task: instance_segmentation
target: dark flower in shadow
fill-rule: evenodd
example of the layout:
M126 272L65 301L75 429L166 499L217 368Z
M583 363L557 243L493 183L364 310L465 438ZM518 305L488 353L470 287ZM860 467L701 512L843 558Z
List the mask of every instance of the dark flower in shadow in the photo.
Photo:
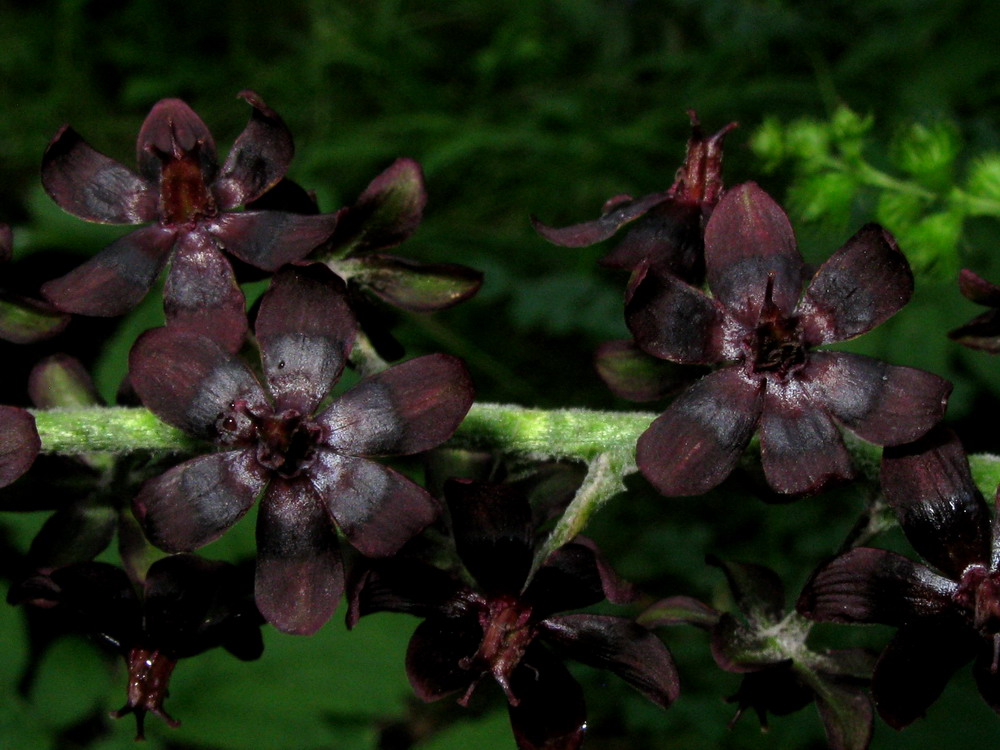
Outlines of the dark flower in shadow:
M928 707L937 699L955 670L974 660L973 671L981 696L999 714L1000 708L1000 523L990 517L989 508L973 481L965 454L957 438L948 431L935 430L917 443L884 450L882 470L883 489L909 542L931 567L886 550L858 546L824 565L814 574L799 600L798 610L810 619L843 623L882 623L899 629L876 663L872 684L876 707L882 719L898 730L924 715Z
M726 134L737 126L732 122L708 138L704 137L695 114L690 111L692 134L688 142L686 158L676 174L674 183L668 190L635 199L628 195L615 196L606 202L599 219L563 228L549 227L532 217L533 226L546 239L555 244L570 247L588 246L609 238L625 226L629 227L617 247L600 261L604 265L633 271L647 264L676 275L694 284L699 284L704 277L703 236L705 223L723 192L722 172L723 142Z
M514 736L521 750L558 750L576 748L583 742L586 714L582 691L558 657L566 657L616 673L656 704L666 708L678 695L678 678L669 652L658 638L631 620L616 616L558 613L589 606L606 598L618 603L632 599L631 588L616 578L594 545L581 537L553 552L531 575L536 543L531 507L514 485L452 480L445 487L457 553L476 585L421 562L401 559L372 563L354 587L349 625L365 614L381 611L405 612L425 618L412 636L407 653L407 673L417 696L427 702L460 692L459 704L466 705L480 681L491 675L506 695Z
M27 472L34 462L41 448L41 441L35 426L35 420L29 412L22 408L11 406L0 406L0 487L6 487Z
M120 238L74 271L43 286L43 294L61 310L89 315L114 316L129 311L144 297L163 268L172 260L163 297L168 321L211 336L227 336L219 342L237 350L245 330L244 299L222 250L266 272L303 257L329 237L336 224L336 215L306 216L277 211L235 211L256 199L281 180L293 155L292 137L281 118L254 93L245 90L239 95L253 107L249 124L235 142L224 164L219 167L214 139L202 120L182 100L165 98L154 106L140 130L137 143L138 173L91 148L70 126L64 126L49 144L42 163L42 181L47 192L61 208L85 220L113 224L150 224Z
M111 714L116 718L135 714L138 740L144 738L144 718L150 712L174 727L180 725L163 707L172 673L179 659L191 657L220 646L242 660L254 660L262 654L261 621L237 568L227 563L206 560L192 555L178 555L159 560L151 566L144 580L137 587L121 569L106 563L83 562L36 575L12 588L7 599L13 604L27 603L47 610L46 614L68 626L68 630L95 636L116 650L124 659L129 672L126 705Z
M909 300L914 285L909 266L888 232L873 223L865 226L819 268L800 300L803 266L790 224L783 210L753 182L730 189L716 207L705 231L705 253L710 296L669 274L636 273L626 303L626 320L640 348L657 357L684 364L722 365L684 391L641 437L637 446L637 464L644 475L664 495L695 495L713 488L728 476L758 428L761 434L761 458L767 482L778 492L792 494L815 492L831 480L851 478L853 469L837 423L865 440L880 445L897 445L919 438L943 416L951 385L937 375L851 353L813 350L818 346L854 338L889 318Z
M0 338L17 344L26 344L52 337L61 332L69 322L69 316L54 309L48 303L14 294L5 288L0 291ZM0 265L8 263L11 259L13 247L13 234L9 225L0 223Z
M357 331L340 282L326 267L290 266L276 274L261 304L254 331L261 348L265 388L247 365L209 338L169 327L147 332L138 340L130 356L131 382L143 403L165 421L218 446L221 451L190 460L147 482L134 500L134 510L152 542L166 551L190 551L212 541L242 517L258 497L262 498L257 524L256 602L268 621L285 632L312 633L329 619L344 588L336 528L365 556L390 556L436 517L439 505L424 489L371 457L415 454L437 446L452 435L473 402L473 390L463 363L448 355L429 355L403 363L364 380L328 403L329 392L340 376Z
M959 276L959 287L963 295L972 302L990 308L963 325L949 332L948 337L970 348L983 350L993 354L1000 353L1000 287L987 281L968 269L962 269Z

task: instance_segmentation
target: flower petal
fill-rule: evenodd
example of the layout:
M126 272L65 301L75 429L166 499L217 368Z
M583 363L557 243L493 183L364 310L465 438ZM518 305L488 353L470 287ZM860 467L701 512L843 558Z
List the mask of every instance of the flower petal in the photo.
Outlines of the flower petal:
M280 116L265 104L255 92L246 89L237 95L253 107L249 122L232 147L217 179L212 186L222 210L228 210L255 200L282 179L292 158L294 151L292 135Z
M19 344L32 343L50 338L62 332L70 322L70 316L58 311L49 303L7 294L0 292L0 339Z
M419 163L410 158L399 158L369 184L353 205L342 211L340 223L330 241L336 258L395 247L415 232L422 219L427 197L423 172Z
M174 98L159 100L152 108L144 121L137 138L136 155L140 173L153 184L159 181L164 160L178 160L188 156L195 156L205 183L209 183L214 179L217 168L217 150L212 135L200 117L182 100Z
M704 278L704 252L702 210L699 205L672 200L667 200L649 209L648 213L628 229L621 241L610 253L598 261L603 266L634 271L646 263L664 272L672 273L688 283L699 286Z
M310 479L329 513L352 546L368 557L386 557L395 554L402 546L435 520L440 510L438 503L428 492L394 470L367 459L341 455L321 448L317 450L316 462L309 472Z
M119 522L117 510L105 500L91 498L69 503L49 517L32 541L28 556L28 563L35 570L60 568L68 565L92 560L109 546Z
M331 266L339 275L370 291L389 304L414 312L429 312L449 308L473 296L483 284L483 273L461 264L447 263L426 264L399 257L383 254L368 254L363 256L332 261Z
M23 409L11 406L0 406L0 487L4 487L15 481L31 467L41 448L41 442L35 426L35 421L31 414Z
M206 230L217 239L223 249L252 266L267 271L275 271L285 264L300 260L328 239L337 224L338 214L301 215L276 211L247 211L235 213L231 212L222 213L213 219L204 223Z
M957 584L935 573L925 566L890 551L859 546L832 560L814 573L798 600L797 610L812 620L845 623L876 623L899 625L916 619L951 611L955 607L950 597L957 589Z
M595 352L594 359L596 370L603 381L616 396L638 402L653 401L676 393L705 372L703 368L688 367L655 357L644 352L631 340L616 340L601 344Z
M683 364L712 364L733 356L732 346L727 346L725 332L732 325L721 304L673 275L649 269L636 276L630 285L625 308L626 323L642 350L656 357Z
M898 730L903 728L925 715L927 708L938 698L954 672L974 657L977 637L956 627L933 622L922 622L901 628L885 650L876 665L872 682L872 691L878 713L889 725Z
M810 399L810 395L794 377L785 382L768 381L761 420L761 455L764 472L769 485L778 492L789 494L814 493L832 481L850 479L853 475L850 458L837 427L819 404Z
M246 513L267 483L267 473L260 467L251 451L242 450L216 453L191 459L144 483L132 504L134 512L151 542L160 548L170 552L190 551L209 543L220 536Z
M716 206L705 230L705 254L708 285L714 296L746 324L755 325L764 300L769 281L772 276L772 300L786 316L791 315L801 292L802 257L797 250L793 231L786 214L776 202L752 181L729 189Z
M552 552L537 571L522 595L532 606L533 616L541 618L557 612L586 607L607 599L618 604L630 603L637 598L637 590L616 575L596 545L586 537L578 537L573 541L566 544Z
M213 339L225 350L232 353L238 352L244 341L247 330L244 296L237 283L230 263L205 235L198 233L188 233L181 238L174 253L163 294L163 304L167 324L176 330L181 329Z
M563 664L539 647L529 649L520 666L513 670L510 680L511 690L518 700L517 706L508 704L511 727L519 750L576 750L582 746L586 725L586 709L582 689Z
M442 354L432 354L407 361L363 380L333 403L316 420L326 429L326 444L337 452L365 456L408 455L433 448L450 438L470 408L474 397L473 388L464 364L457 358Z
M255 586L255 598L260 612L268 622L283 632L306 635L314 633L331 617L344 590L343 569L336 536L321 500L308 481L277 478L271 484L261 504L257 525L257 562Z
M406 669L409 680L417 697L426 702L437 700L446 695L466 688L479 679L481 675L459 666L462 661L471 658L477 651L482 634L475 617L459 618L439 618L429 619L419 624L409 642L406 657Z
M958 282L961 293L968 299L977 304L990 307L1000 307L1000 287L988 281L969 269L962 269L959 274Z
M943 417L952 387L949 382L932 373L912 368L892 365L861 355L845 352L813 351L803 374L804 385L815 394L816 403L823 404L837 420L864 440L881 445L898 445L918 439Z
M636 454L637 463L643 475L664 495L693 495L702 494L722 482L734 468L754 432L761 412L762 390L760 385L745 378L738 367L727 367L704 377L679 396L662 415L655 420L639 439Z
M420 561L397 556L386 560L372 561L354 585L350 587L349 600L351 610L348 616L348 628L353 627L361 616L383 611L405 613L421 617L431 617L438 614L458 612L468 601L468 587L446 572ZM357 572L356 564L352 569Z
M784 618L786 605L784 586L781 580L773 570L765 566L751 563L723 560L712 554L706 557L706 563L720 568L724 574L738 610L752 627L758 630L764 630L777 624Z
M653 633L629 619L611 616L586 614L572 614L551 617L540 623L547 643L553 644L560 653L582 663L614 672L658 706L666 709L679 695L678 675L669 650Z
M797 310L807 346L814 346L853 338L872 329L899 311L909 300L913 292L913 276L907 261L890 233L877 224L866 224L818 269Z
M948 332L948 337L969 348L981 350L994 354L1000 353L1000 310L991 309L977 316L966 323Z
M605 211L598 219L561 228L555 228L544 224L535 217L531 217L532 224L537 232L551 243L566 247L582 247L591 245L611 237L622 226L641 217L654 206L668 200L667 191L644 196L638 199L633 199L628 196L623 196L624 200L613 199L606 204Z
M874 729L874 708L866 690L852 681L837 679L820 673L816 675L820 683L814 692L817 709L823 722L828 747L832 750L864 750L869 747Z
M102 402L91 377L79 360L67 354L54 354L38 362L32 370L29 376L28 392L33 404L38 408L45 409L99 406Z
M902 528L913 547L923 558L955 580L959 580L967 566L974 563L987 564L990 559L991 541L991 515L988 507L972 478L967 458L957 437L948 430L934 429L918 442L884 450L881 472L881 483L886 497L898 516Z
M304 414L311 414L339 378L354 342L358 326L346 300L344 283L320 263L307 266L289 266L276 274L262 299L255 326L255 331L261 348L263 369L278 410L293 408Z
M72 127L64 126L54 137L45 151L41 170L42 184L48 194L63 210L88 221L115 224L137 224L155 220L158 214L158 192L155 185L118 162L93 149Z
M44 296L62 311L97 316L117 316L129 311L137 305L148 292L157 276L166 264L176 236L173 230L155 224L132 232L120 238L103 249L95 256L66 275L43 284L41 290Z

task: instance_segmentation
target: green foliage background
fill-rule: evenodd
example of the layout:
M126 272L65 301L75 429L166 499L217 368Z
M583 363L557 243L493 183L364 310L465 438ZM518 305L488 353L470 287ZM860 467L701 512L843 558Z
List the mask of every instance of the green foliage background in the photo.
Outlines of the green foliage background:
M203 116L224 153L248 116L236 92L251 87L288 121L299 149L289 175L314 191L327 211L351 201L396 156L413 156L425 167L430 197L425 223L400 253L424 260L461 262L486 271L486 285L474 301L435 316L400 318L399 334L411 355L443 349L467 357L482 399L549 407L635 408L610 396L591 368L592 349L601 341L628 336L620 314L625 278L595 265L608 246L573 250L549 246L529 227L529 213L557 226L595 218L605 199L623 192L641 195L669 187L689 133L685 109L694 108L709 131L736 119L742 126L727 138L726 175L730 184L753 178L808 219L802 176L788 163L773 165L750 149L751 135L768 119L785 124L805 117L827 122L842 103L873 119L869 159L891 169L895 134L915 123L948 123L958 144L953 167L961 173L979 155L1000 149L1000 57L994 53L1000 6L986 1L848 0L809 4L783 0L312 0L170 3L151 0L0 1L0 220L14 224L19 262L41 280L93 253L122 230L85 225L54 208L37 183L39 157L58 126L68 121L98 149L132 164L136 132L149 107L162 96L183 97ZM178 731L150 720L150 750L390 748L400 726L419 739L420 750L513 747L498 695L464 713L452 704L420 706L410 698L402 661L414 620L380 615L348 635L337 620L309 640L268 632L265 657L249 666L217 653L179 664L167 708L185 722ZM845 490L787 506L766 505L729 484L702 500L664 500L634 479L589 528L619 569L655 597L684 593L725 605L721 574L703 564L705 553L769 564L783 572L792 598L811 570L845 536L862 501ZM590 748L821 748L826 746L814 709L772 720L770 734L761 736L751 715L727 731L737 679L713 666L703 633L665 632L681 668L683 698L665 715L602 673L579 669L591 706ZM102 718L125 697L121 667L83 641L63 640L48 652L26 701L13 690L29 650L19 610L0 607L0 748L132 748L132 726ZM953 279L927 273L909 309L851 347L948 376L957 384L949 418L974 450L1000 451L993 426L1000 387L996 361L947 343L943 333L977 312L958 295ZM877 725L874 748L981 747L1000 738L1000 724L964 674L922 722L901 734ZM105 395L112 396L123 373L124 355L138 331L156 322L156 303L146 305L121 325L76 321L63 339L94 367ZM878 210L878 194L861 191L840 202L837 222L802 225L799 238L810 261L824 258ZM964 226L952 261L1000 281L997 220L980 217ZM1 517L3 575L44 518L25 512ZM50 349L3 347L8 393L23 392L23 363ZM829 628L817 634L833 643L884 643L887 633ZM227 543L236 555L253 547L246 521Z

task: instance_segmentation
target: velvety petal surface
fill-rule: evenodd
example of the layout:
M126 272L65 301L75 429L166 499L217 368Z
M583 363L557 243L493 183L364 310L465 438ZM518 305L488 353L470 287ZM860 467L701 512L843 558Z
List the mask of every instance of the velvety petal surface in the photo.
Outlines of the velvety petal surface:
M409 680L417 697L426 702L433 701L467 687L480 678L480 673L459 667L459 662L476 654L482 634L476 619L470 618L431 618L419 624L409 642L406 658L406 669Z
M307 635L315 632L331 617L344 590L344 576L336 535L319 496L306 479L290 480L275 477L262 500L257 525L257 563L255 585L255 597L259 610L268 622L283 632Z
M458 264L448 263L426 264L395 256L373 253L358 257L332 261L331 265L341 276L370 291L391 305L415 312L430 312L451 307L473 296L483 284L483 274L475 269Z
M155 225L131 232L107 246L95 256L64 276L43 284L41 291L46 298L62 311L97 316L115 316L123 314L136 306L148 292L157 276L166 264L176 236L174 230Z
M168 97L159 101L153 106L143 123L137 139L136 154L140 172L150 183L159 181L164 161L173 161L194 157L200 172L200 178L207 183L214 179L217 168L217 153L215 143L210 131L202 120L183 100Z
M912 441L923 435L943 417L952 388L949 382L931 373L913 368L892 365L861 355L844 352L814 351L801 376L805 387L812 392L815 403L824 405L837 420L864 440L881 445L897 445Z
M763 397L761 385L745 378L740 367L728 367L706 376L680 395L661 416L657 418L638 440L636 460L642 474L664 495L693 495L702 494L722 482L732 471L756 428L761 411Z
M204 234L190 233L178 240L164 287L163 302L167 325L177 330L183 330L213 339L224 350L235 354L242 346L247 330L244 296L236 281L231 264Z
M554 645L560 653L588 665L612 671L661 708L667 708L679 695L679 679L670 652L658 637L645 628L626 618L591 614L572 614L551 617L541 623L546 642Z
M958 584L935 573L925 566L890 551L859 546L828 562L815 573L802 592L797 605L798 611L810 619L843 623L879 623L898 626L917 619L947 612L954 607L951 597Z
M582 746L586 724L586 709L582 689L563 664L538 646L528 650L521 665L513 671L510 682L513 694L517 696L518 705L507 705L511 724L518 750L576 750Z
M327 394L340 375L354 342L357 324L348 304L343 282L324 266L314 263L309 266L289 266L277 273L262 299L255 327L261 350L264 373L278 409L294 408L302 414L311 414Z
M438 503L428 492L394 470L367 459L342 455L320 448L309 476L327 510L351 545L369 557L386 557L392 555L436 518L440 510Z
M461 360L445 354L432 354L407 361L363 380L330 405L316 420L325 428L325 440L328 446L340 453L365 456L408 455L430 449L450 438L472 405L474 392L467 370Z
M71 127L65 125L51 141L44 154L41 172L42 184L48 194L63 210L88 221L116 224L135 224L153 221L157 216L158 193L154 183L144 179L120 163L95 150Z
M255 376L243 361L225 351L212 339L183 330L172 330L169 326L148 331L139 338L129 354L130 382L144 405L164 420L196 436L211 439L219 437L220 419L227 415L232 416L234 405L244 402L254 411L262 413L270 410L261 387Z
M955 580L959 580L967 566L975 563L987 565L990 559L992 524L990 511L972 478L967 458L957 437L951 431L938 428L916 442L884 450L880 481L886 497L898 516L902 528L913 547L923 558Z
M872 329L899 311L909 300L913 292L913 276L908 263L891 234L877 224L867 224L824 263L816 273L799 306L798 312L807 345L812 346L853 338Z
M216 453L191 459L144 483L132 504L134 512L151 542L167 552L191 551L216 539L244 515L266 485L268 477L249 449Z
M218 241L223 249L249 264L266 271L275 271L283 265L302 259L329 238L337 224L338 214L299 215L277 211L248 211L235 213L224 213L203 223L204 229Z
M604 240L612 236L622 226L642 216L654 206L667 200L667 191L648 195L638 199L632 199L628 196L620 196L618 200L613 199L605 205L605 210L598 219L561 228L555 228L544 224L535 217L531 217L532 224L539 234L553 244L569 247L584 247Z
M249 122L232 147L217 179L212 186L222 209L231 209L256 199L283 178L294 152L292 135L280 116L273 110L253 91L245 90L237 95L253 107Z
M727 342L726 332L732 325L720 303L671 274L662 274L650 269L635 277L629 288L625 310L626 322L640 348L653 356L683 364L712 364L735 355L735 343Z
M768 380L760 424L762 465L769 485L777 491L786 494L801 494L815 492L832 481L851 479L853 475L850 457L845 447L838 427L794 377L782 383L772 380Z
M752 181L729 189L716 206L705 230L705 254L707 281L712 294L747 325L755 325L771 278L772 300L785 315L790 315L795 307L801 291L802 259L797 249L792 228L786 214L774 200Z
M0 487L6 486L16 480L31 467L41 448L41 442L35 426L34 418L26 410L11 406L0 406Z

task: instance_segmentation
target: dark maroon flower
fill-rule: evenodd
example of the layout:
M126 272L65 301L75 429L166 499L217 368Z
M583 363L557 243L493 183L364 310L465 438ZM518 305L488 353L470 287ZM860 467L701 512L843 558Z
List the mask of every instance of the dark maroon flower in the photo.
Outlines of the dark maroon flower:
M536 545L531 507L515 485L453 480L445 485L457 552L476 585L421 562L394 560L372 564L355 588L349 622L352 626L359 616L379 611L405 612L425 618L412 636L407 653L407 673L417 696L428 702L460 692L459 704L466 705L480 681L491 675L506 695L514 735L521 750L562 750L580 747L587 719L582 691L558 658L565 657L615 672L657 705L666 708L678 695L678 678L669 652L660 640L643 627L626 618L588 614L558 614L609 599L618 603L632 599L631 589L616 578L593 544L581 537L555 551L531 574Z
M72 631L92 635L116 650L125 660L129 672L126 704L111 715L118 719L130 713L135 715L138 739L143 739L145 714L152 713L174 727L180 725L163 707L172 673L179 659L191 657L220 646L242 660L254 660L262 654L263 644L260 632L260 618L235 566L190 555L178 555L159 560L150 567L138 590L123 570L103 562L82 562L32 577L12 588L8 598L11 603L27 603L47 609L46 616L57 619Z
M47 303L11 293L6 288L0 291L0 339L19 344L31 343L51 337L61 332L69 322L69 316L60 312ZM12 258L13 234L9 225L0 222L0 264L6 264Z
M963 325L949 332L948 337L970 348L983 350L993 354L1000 353L1000 287L987 281L968 269L962 269L959 276L959 287L963 295L974 303L991 308Z
M35 420L29 412L22 408L10 406L0 406L0 487L5 487L23 475L33 464L41 449L41 441L35 426Z
M729 190L716 208L706 228L705 251L710 296L669 274L637 273L626 304L626 320L639 346L651 355L679 363L723 365L682 393L639 439L636 462L644 475L664 495L694 495L711 489L728 476L755 432L760 428L762 465L768 482L778 492L794 494L817 491L830 480L851 478L852 467L837 423L869 442L893 446L919 438L943 416L951 385L936 375L845 352L815 351L814 347L859 336L897 312L912 295L913 279L908 264L889 233L875 224L866 225L820 267L800 300L803 263L784 211L753 182Z
M134 501L134 510L152 542L167 551L191 551L215 539L244 515L259 495L263 498L257 523L257 604L267 620L285 632L312 633L330 618L344 587L336 528L363 554L374 557L391 555L435 518L439 505L424 489L369 457L414 454L435 447L450 437L472 404L473 390L463 363L451 356L430 355L411 360L365 379L328 405L327 398L348 357L356 329L340 281L319 264L280 270L262 301L255 328L267 387L262 386L250 367L209 338L169 327L147 332L137 342L130 356L131 381L142 402L161 418L195 436L214 442L221 452L194 458L147 482Z
M692 134L687 146L686 160L677 171L674 183L668 190L635 199L628 195L615 196L606 202L599 219L559 229L546 226L532 216L533 227L545 238L554 244L570 247L583 247L608 239L628 223L629 229L615 250L601 260L605 266L634 270L646 264L677 275L692 283L700 283L704 276L703 239L704 225L723 192L722 174L723 142L726 134L738 125L732 122L708 138L704 137L695 114L690 111Z
M814 702L823 722L829 746L834 750L863 750L869 746L873 729L873 709L866 691L874 658L862 649L814 651L807 643L810 624L797 615L786 611L784 586L770 568L750 563L724 562L710 556L709 562L723 569L740 617L720 611L689 597L676 596L654 603L638 619L649 628L682 624L694 625L710 632L712 655L720 669L743 675L738 691L726 701L737 703L737 711L730 723L730 729L748 708L755 710L763 730L768 727L767 714L788 715Z
M92 148L69 126L62 127L50 144L43 159L42 180L47 193L65 210L85 220L114 224L151 224L120 238L74 271L43 286L44 295L62 310L89 315L114 316L129 311L143 298L169 259L173 258L165 290L165 308L169 321L217 338L229 348L237 349L245 331L244 300L221 249L256 267L272 272L288 262L299 260L329 237L336 225L336 215L305 216L277 211L234 211L262 195L283 177L293 153L292 137L281 118L252 91L239 93L253 108L249 124L235 142L223 166L218 166L215 142L202 120L181 100L164 98L153 107L140 131L137 143L138 174Z
M815 573L799 600L798 610L810 619L843 623L882 623L899 628L876 664L871 687L880 717L899 730L923 715L941 693L954 671L973 660L973 670L982 698L1000 714L1000 526L972 479L967 459L957 438L950 432L935 429L919 442L883 451L882 487L909 542L933 568L884 549L857 547L825 564Z

